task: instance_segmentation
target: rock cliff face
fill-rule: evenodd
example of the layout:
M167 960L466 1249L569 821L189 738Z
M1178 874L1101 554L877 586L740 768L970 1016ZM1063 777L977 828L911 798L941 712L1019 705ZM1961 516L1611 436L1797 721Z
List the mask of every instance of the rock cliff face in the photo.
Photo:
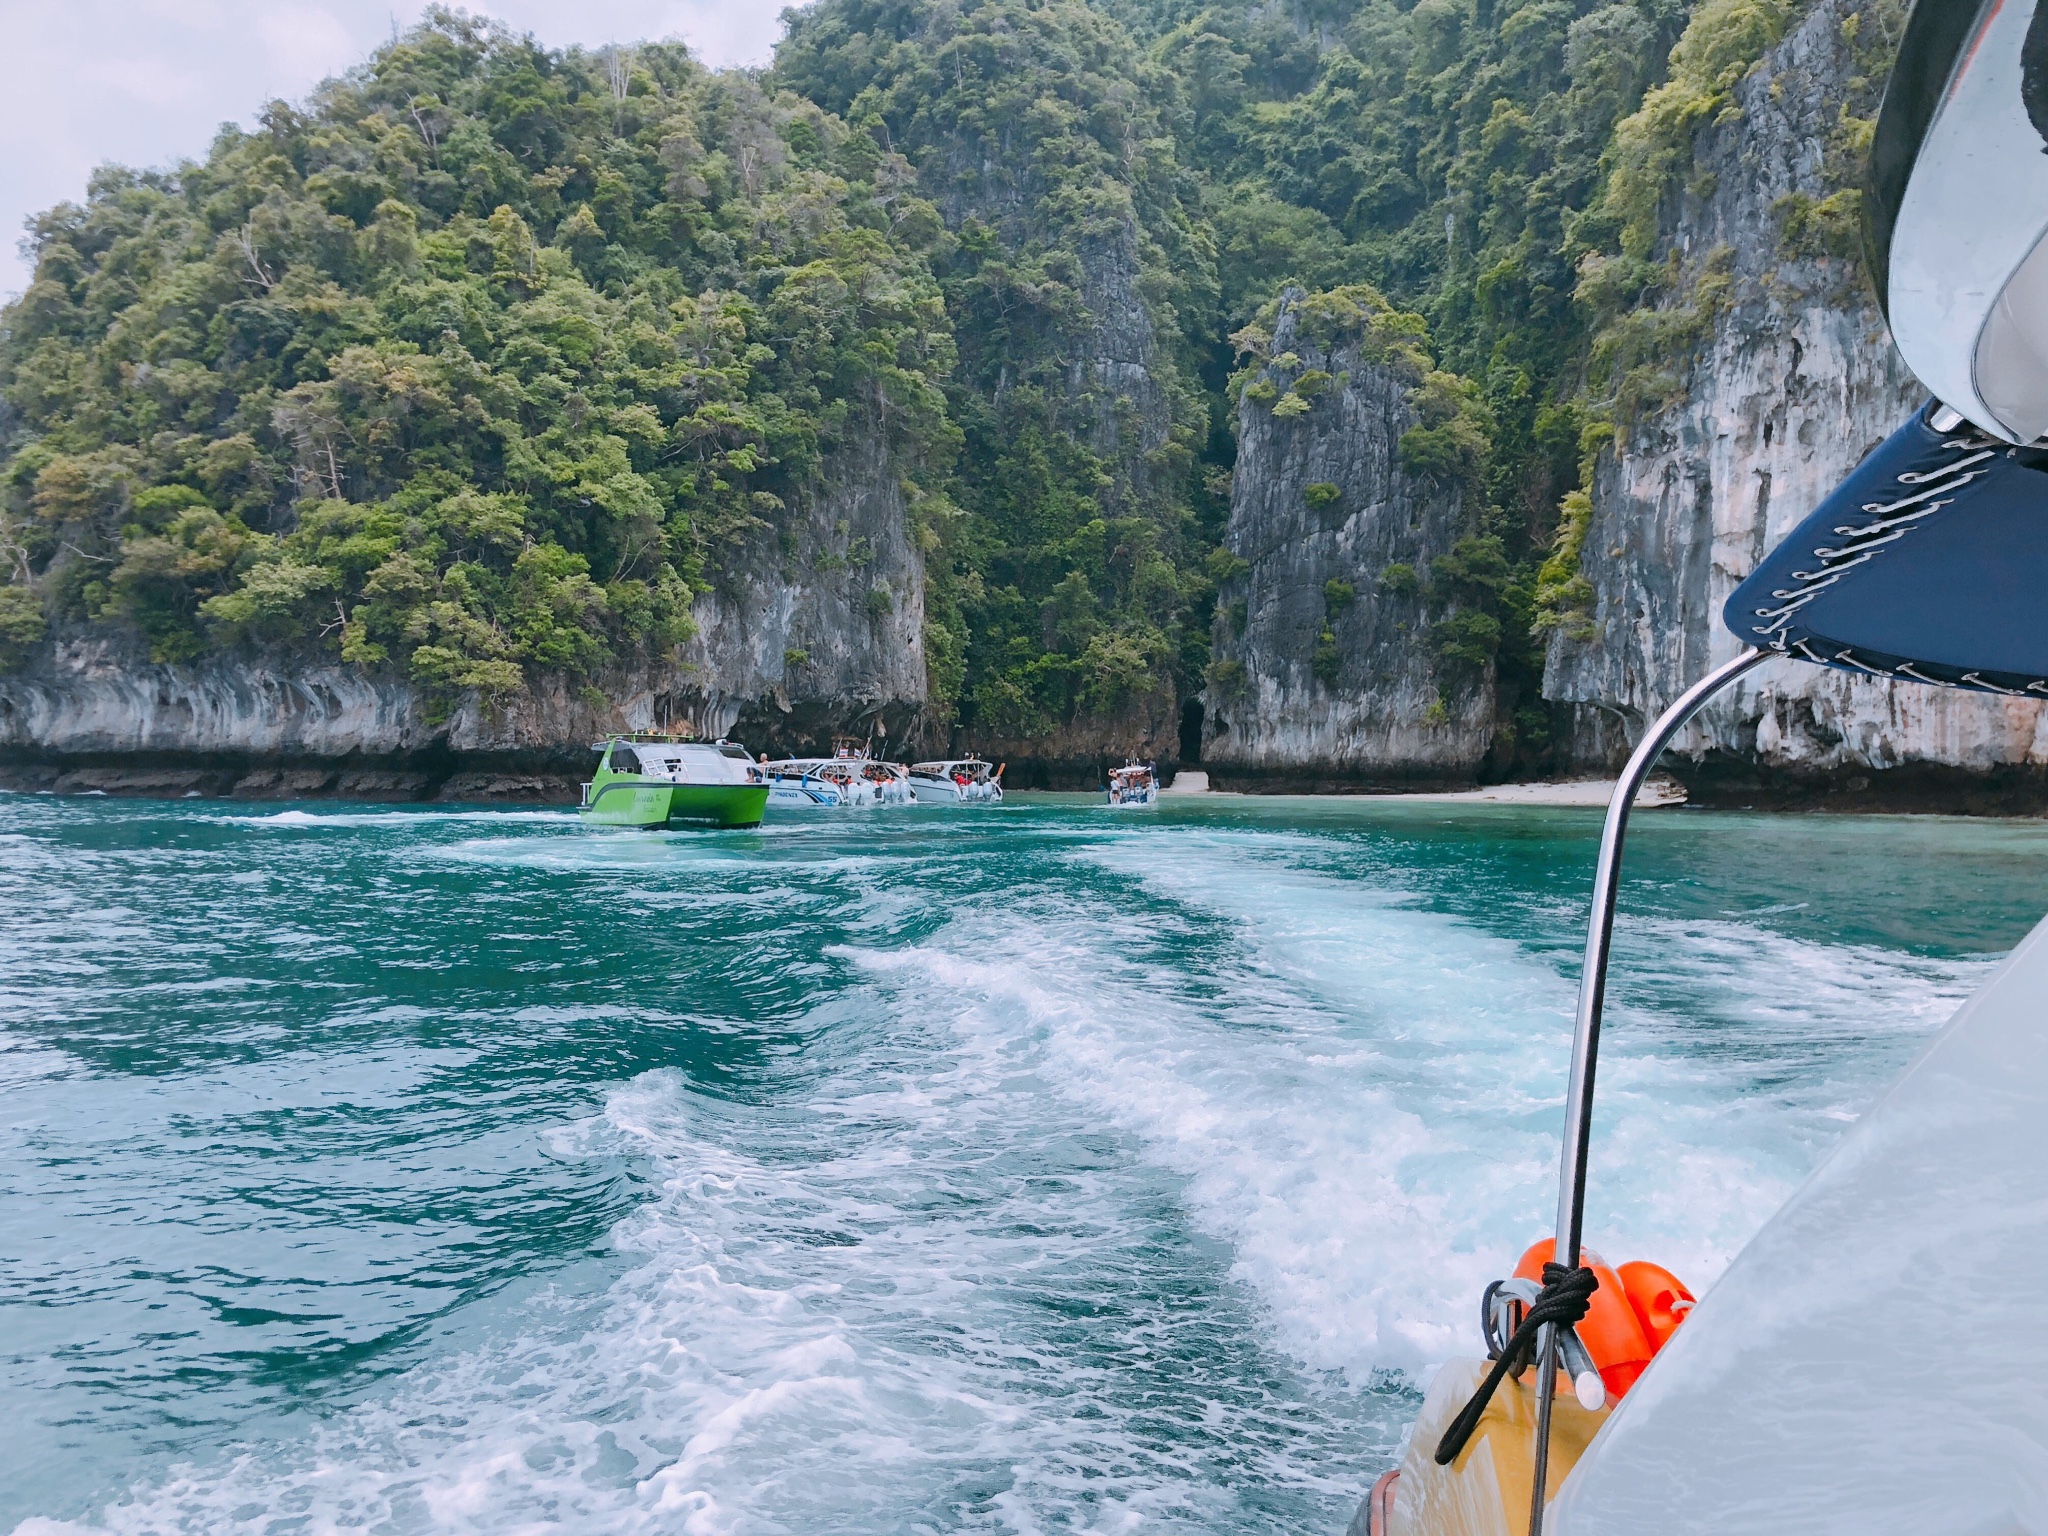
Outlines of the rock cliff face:
M672 696L662 697L651 679L644 706L635 698L621 707L675 713L708 734L738 731L749 744L828 747L833 730L866 732L877 720L900 738L915 723L928 691L924 650L925 570L897 472L877 431L861 434L828 464L817 499L793 525L794 539L748 550L695 606L699 633L687 649L681 675L663 679Z
M1301 335L1292 298L1284 301L1270 348L1276 359L1298 356L1298 366L1269 365L1262 379L1282 392L1310 369L1335 380L1302 414L1288 414L1248 395L1239 405L1239 450L1224 546L1248 568L1222 585L1204 722L1202 763L1219 785L1238 781L1279 787L1345 783L1470 781L1488 750L1493 732L1492 689L1484 677L1449 686L1437 676L1425 638L1430 618L1417 580L1464 532L1459 493L1403 473L1397 452L1401 433L1417 423L1402 379L1342 344L1322 351Z
M1684 276L1672 304L1691 302L1702 274L1724 269L1733 287L1674 404L1641 418L1599 462L1581 568L1594 590L1589 637L1555 636L1547 657L1544 694L1577 707L1571 752L1585 767L1608 766L1685 685L1740 648L1718 617L1728 593L1859 459L1901 423L1925 394L1895 355L1864 280L1849 257L1802 254L1787 217L1835 193L1826 147L1840 130L1845 99L1866 68L1852 55L1850 17L1866 30L1879 24L1860 0L1821 0L1737 89L1740 119L1700 130L1689 189L1666 209L1662 255L1677 254ZM1692 759L1696 789L1746 795L1757 785L1879 793L1967 773L2024 779L2048 761L2041 705L1868 679L1785 660L1767 665L1706 711L1674 747L1674 757Z
M337 664L292 666L236 654L191 666L152 666L129 637L101 632L57 637L20 671L0 676L0 782L13 786L395 797L494 795L558 797L589 764L589 742L609 731L688 725L707 734L736 732L750 745L772 750L824 748L835 730L911 735L925 697L924 572L897 475L877 435L864 435L829 464L815 497L779 536L727 557L713 590L695 603L698 632L677 663L598 680L591 691L556 682L494 705L470 697L440 706L407 681Z

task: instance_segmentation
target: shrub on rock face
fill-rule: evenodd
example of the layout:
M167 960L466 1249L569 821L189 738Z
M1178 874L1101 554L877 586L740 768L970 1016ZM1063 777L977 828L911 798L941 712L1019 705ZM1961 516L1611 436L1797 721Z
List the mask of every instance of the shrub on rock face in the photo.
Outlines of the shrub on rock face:
M262 640L289 640L301 638L316 628L320 619L333 616L322 612L322 599L338 585L336 574L325 567L304 563L287 555L275 559L262 561L250 567L237 588L201 603L200 612L229 637Z
M1431 627L1430 638L1441 666L1448 675L1468 683L1476 679L1485 666L1493 660L1502 636L1502 627L1499 619L1488 613L1468 611L1455 614Z
M1099 715L1113 715L1159 686L1160 667L1165 660L1166 639L1157 629L1134 625L1096 635L1079 659L1078 701L1086 709Z
M1476 490L1483 480L1491 450L1492 416L1475 382L1435 369L1409 394L1408 400L1421 422L1403 433L1398 443L1402 464L1409 473L1451 483L1460 483Z
M1311 510L1320 512L1336 506L1341 502L1343 495L1341 487L1333 483L1321 482L1308 485L1304 491L1304 501Z
M1242 696L1248 685L1248 673L1242 662L1232 658L1223 658L1212 662L1206 671L1205 680L1209 688L1219 700L1230 701Z
M43 639L46 632L46 623L40 597L25 585L0 586L0 669L11 669L19 665L29 650Z
M1336 641L1334 631L1326 624L1321 630L1311 662L1312 673L1325 687L1334 688L1338 682L1342 666L1342 653Z

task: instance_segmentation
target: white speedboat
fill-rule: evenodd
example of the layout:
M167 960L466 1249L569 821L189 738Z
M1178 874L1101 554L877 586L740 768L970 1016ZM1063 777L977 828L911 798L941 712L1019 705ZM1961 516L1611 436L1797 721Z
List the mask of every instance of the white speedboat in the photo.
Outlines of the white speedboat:
M868 759L863 764L863 775L876 787L877 803L890 806L908 805L913 803L909 769L904 764Z
M842 802L840 788L836 783L806 771L793 761L757 765L754 771L758 779L769 787L768 805L780 808L837 808Z
M932 761L913 764L909 769L908 786L918 804L962 805L999 803L1004 799L1001 781L1003 768L977 758Z
M1820 665L1846 673L2032 701L2048 692L2048 204L2048 0L1917 0L1905 25L1871 151L1866 254L1903 359L1936 393L1756 565L1726 601L1722 622L1742 647L1685 692L1646 731L1616 786L1599 848L1566 1101L1556 1228L1480 1300L1487 1357L1446 1363L1428 1390L1401 1466L1382 1476L1351 1526L1354 1536L1703 1536L1935 1531L1963 1536L2035 1536L2048 1531L2048 1338L2037 1322L2032 1287L2048 1269L2048 1034L2048 922L2037 928L1698 1300L1655 1264L1608 1266L1586 1245L1588 1165L1608 955L1630 806L1663 747L1711 697L1759 666Z
M758 769L770 786L770 804L792 807L858 808L880 803L876 785L862 773L859 763L837 758L790 758L759 765Z
M908 770L901 765L874 760L858 752L843 750L830 758L790 758L758 765L757 771L771 786L770 804L797 807L855 808L909 805L912 801Z
M1125 766L1109 771L1106 803L1113 809L1145 808L1156 804L1159 793L1158 776L1153 765L1127 762Z

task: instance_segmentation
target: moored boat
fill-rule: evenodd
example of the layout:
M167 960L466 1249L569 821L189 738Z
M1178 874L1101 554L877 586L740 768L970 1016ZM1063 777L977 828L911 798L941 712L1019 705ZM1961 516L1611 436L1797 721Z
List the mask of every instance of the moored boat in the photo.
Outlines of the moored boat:
M1111 770L1108 777L1107 804L1112 809L1144 808L1155 805L1159 794L1158 776L1153 764L1128 761L1123 767Z
M964 759L928 761L911 765L908 776L908 787L917 804L951 805L1000 803L1004 799L1001 781L1003 768L970 756Z
M782 759L757 765L756 772L769 789L769 804L781 808L807 809L816 808L834 809L849 803L841 782L818 771L824 759Z
M863 774L875 787L879 804L897 806L913 804L908 768L903 764L870 759L863 764Z
M603 754L590 782L584 784L581 814L585 821L597 825L658 829L679 823L739 828L759 825L769 797L768 787L759 782L744 747L728 742L701 743L651 737L616 736L598 747Z
M762 764L758 770L771 786L770 804L795 807L854 808L910 804L907 772L899 765L881 762L859 755L844 752L829 758L789 758Z

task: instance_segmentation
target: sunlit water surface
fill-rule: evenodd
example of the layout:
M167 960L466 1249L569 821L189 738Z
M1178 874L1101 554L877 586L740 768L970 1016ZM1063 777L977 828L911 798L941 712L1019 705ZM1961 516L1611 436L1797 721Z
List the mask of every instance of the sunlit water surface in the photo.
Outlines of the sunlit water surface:
M757 833L590 833L565 814L0 799L0 1530L756 1532L1336 1531L1398 1447L1432 1363L1474 1349L1476 1295L1546 1224L1594 813L1483 806L1210 799L1121 814L1074 801L778 819ZM1674 813L1640 818L1626 888L1594 1158L1591 1237L1609 1258L1652 1257L1707 1282L2048 901L2048 828L2036 824Z

